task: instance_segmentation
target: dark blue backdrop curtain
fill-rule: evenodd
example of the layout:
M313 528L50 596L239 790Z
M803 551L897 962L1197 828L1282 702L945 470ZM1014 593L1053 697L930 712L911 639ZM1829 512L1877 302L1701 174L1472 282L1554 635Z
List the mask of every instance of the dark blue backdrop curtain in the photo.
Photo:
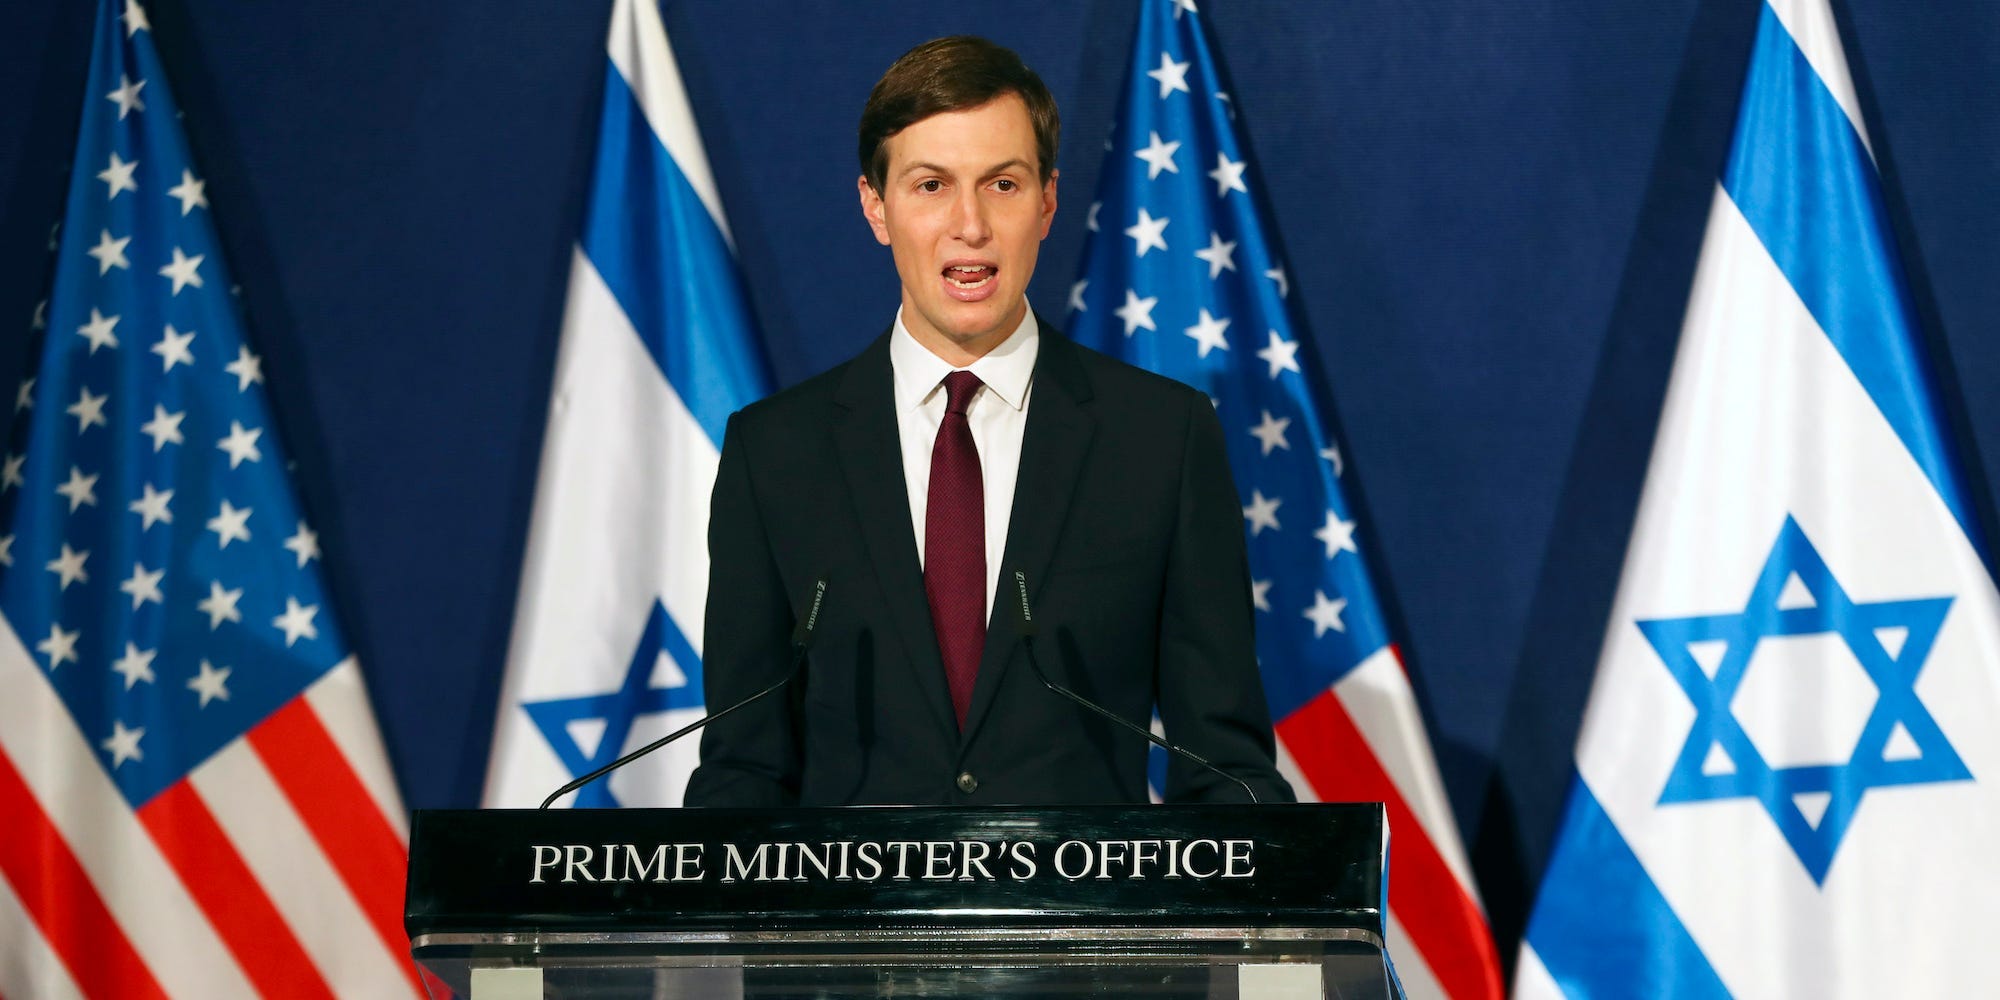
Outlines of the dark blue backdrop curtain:
M1578 3L1202 0L1221 49L1334 396L1373 547L1503 949L1509 953L1550 834L1644 467L1757 8L1745 0ZM476 802L518 573L569 255L578 224L599 91L608 0L341 0L268 5L216 0L155 0L152 16L321 538L410 805ZM853 127L869 85L889 60L920 39L970 30L1019 49L1052 87L1065 113L1060 210L1032 294L1046 314L1062 313L1136 12L1135 0L1032 0L958 7L900 0L666 0L666 14L780 383L789 385L846 357L887 324L895 304L894 273L855 209ZM2000 455L2000 16L1985 0L1857 0L1836 5L1926 328L1946 374L1990 537L1993 507L1983 479ZM19 378L71 155L93 8L87 0L18 0L0 7L0 386Z

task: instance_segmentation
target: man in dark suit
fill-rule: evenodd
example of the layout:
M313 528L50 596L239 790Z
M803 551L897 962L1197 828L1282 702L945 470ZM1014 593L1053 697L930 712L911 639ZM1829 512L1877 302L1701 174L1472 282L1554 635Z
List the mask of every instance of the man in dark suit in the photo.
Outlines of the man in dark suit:
M789 639L819 577L829 583L807 669L790 688L708 728L687 805L1014 804L1145 802L1147 743L1047 690L1037 681L1018 633L1014 573L1025 574L1040 631L1035 650L1050 677L1143 727L1156 706L1168 737L1250 785L1263 802L1292 799L1273 762L1273 737L1254 656L1251 596L1239 507L1211 403L1196 390L1075 346L1028 310L1024 293L1056 208L1057 111L1044 85L1010 50L962 36L930 42L899 58L873 90L861 119L859 199L878 241L890 247L903 288L896 324L852 361L736 413L727 428L712 504L704 662L707 705L719 709L779 680L790 666ZM1166 799L1243 801L1240 785L1172 757Z

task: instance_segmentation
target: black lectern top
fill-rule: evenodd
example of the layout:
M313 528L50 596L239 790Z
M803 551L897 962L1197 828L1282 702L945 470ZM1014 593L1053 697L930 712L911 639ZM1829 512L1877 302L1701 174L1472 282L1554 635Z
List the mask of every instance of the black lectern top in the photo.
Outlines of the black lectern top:
M1386 829L1379 804L1326 805L1091 807L984 809L870 807L773 811L705 810L418 811L414 819L406 918L409 934L537 932L816 930L979 927L1271 927L1355 929L1381 940Z

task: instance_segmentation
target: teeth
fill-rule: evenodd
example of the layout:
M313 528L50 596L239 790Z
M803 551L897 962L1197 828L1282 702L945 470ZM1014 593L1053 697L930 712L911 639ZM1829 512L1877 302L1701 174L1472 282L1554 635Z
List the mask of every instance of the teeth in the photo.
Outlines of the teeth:
M976 289L982 287L993 279L993 275L989 273L973 281L965 281L947 274L947 280L956 287L967 290ZM964 270L959 268L948 269L955 271Z

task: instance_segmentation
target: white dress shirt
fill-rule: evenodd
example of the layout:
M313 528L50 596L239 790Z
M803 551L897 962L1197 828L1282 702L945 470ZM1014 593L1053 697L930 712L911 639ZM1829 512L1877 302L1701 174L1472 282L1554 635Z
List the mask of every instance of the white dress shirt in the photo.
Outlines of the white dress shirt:
M1003 558L1022 449L1027 409L1039 344L1038 325L1030 309L1018 327L998 347L966 367L984 383L967 406L967 418L979 457L984 498L986 576L986 610L989 621ZM956 369L916 341L904 324L899 308L889 347L894 383L895 407L905 477L920 567L924 559L928 491L933 447L947 403L941 382Z

